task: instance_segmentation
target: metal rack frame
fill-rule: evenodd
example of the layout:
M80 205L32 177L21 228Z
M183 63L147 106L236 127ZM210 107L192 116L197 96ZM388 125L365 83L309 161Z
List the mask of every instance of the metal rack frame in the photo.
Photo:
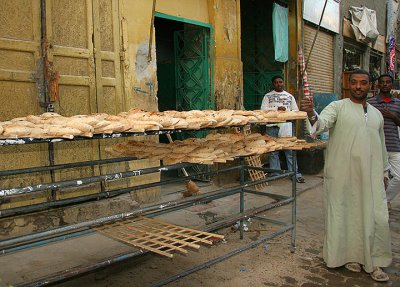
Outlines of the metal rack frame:
M224 188L195 196L177 200L159 203L127 212L39 232L7 239L0 241L0 253L5 254L40 246L53 242L84 235L93 232L91 227L127 218L132 218L144 215L153 217L235 194L239 194L239 213L207 227L204 231L213 231L230 225L240 220L240 238L244 238L244 220L266 210L290 204L292 210L290 223L283 222L262 217L257 218L282 226L280 230L270 235L259 238L258 240L234 250L222 256L218 257L161 281L151 286L162 286L175 280L222 261L239 253L254 247L262 242L269 240L291 230L291 251L294 252L296 247L295 237L296 227L296 181L294 172L280 171L280 175L261 180L251 181L245 181L245 172L251 170L272 171L264 168L245 165L243 156L239 164L233 167L191 175L187 177L161 181L127 188L104 191L94 194L63 200L51 201L44 203L21 207L2 210L0 212L0 218L11 216L57 207L110 197L145 188L180 182L200 176L208 175L213 176L236 170L240 173L240 184L230 188ZM97 182L127 178L157 172L176 170L193 165L188 163L181 163L172 165L141 169L77 179L0 190L0 197L32 193L64 187L81 186ZM75 277L133 257L147 252L139 249L139 251L120 255L92 264L49 275L45 278L41 278L33 282L28 282L17 286L42 286ZM6 171L0 171L0 176L37 172L42 172L84 166L89 166L134 160L135 158L127 157L121 158L92 161ZM285 196L252 190L255 185L279 179L285 177L292 177L292 189L291 196ZM277 202L248 210L245 210L245 193L275 198ZM145 133L125 133L101 135L96 135L93 139L115 138L119 137L166 134L180 131L174 130L164 130ZM0 140L0 145L30 144L39 143L49 143L63 141L63 139L46 139L42 140L30 139L20 139L13 142L6 140ZM296 152L293 150L293 163L296 167ZM79 138L73 140L87 140L92 138Z

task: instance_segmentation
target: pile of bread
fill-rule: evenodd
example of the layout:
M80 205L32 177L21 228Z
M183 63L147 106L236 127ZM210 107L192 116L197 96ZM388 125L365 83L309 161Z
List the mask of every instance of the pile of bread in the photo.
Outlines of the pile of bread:
M303 140L299 140L295 137L282 139L274 138L256 133L247 135L238 134L210 134L204 138L191 138L180 141L175 141L169 144L152 142L147 141L145 142L131 140L123 143L119 143L107 148L106 151L114 156L130 156L145 159L162 160L165 165L174 164L183 162L207 164L226 162L240 156L258 155L277 150L284 149L299 149L306 148L311 146Z
M264 138L268 141L275 141L277 144L282 146L282 149L287 150L297 150L308 149L318 147L322 147L326 146L326 141L320 141L308 142L305 140L301 139L297 139L297 137L283 137L279 138L268 136L264 136Z
M131 109L130 111L121 113L117 115L110 115L105 113L101 113L86 115L78 115L70 117L65 117L56 113L47 112L40 115L29 115L25 117L15 118L9 121L0 122L0 138L64 138L71 139L75 136L91 137L95 134L105 134L125 132L141 132L157 130L180 129L195 130L212 127L219 127L240 126L253 123L283 122L287 120L302 119L306 118L306 112L282 111L266 111L258 110L254 111L232 110L225 109L217 111L209 110L199 111L201 110L183 111L148 112L138 109Z

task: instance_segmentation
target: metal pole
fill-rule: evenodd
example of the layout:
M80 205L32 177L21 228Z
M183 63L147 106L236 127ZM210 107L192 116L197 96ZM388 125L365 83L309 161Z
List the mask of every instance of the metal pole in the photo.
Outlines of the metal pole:
M291 204L292 209L291 216L291 222L293 226L293 228L291 232L291 252L294 253L296 248L296 198L297 192L296 194L297 164L297 152L294 150L292 150L293 162L292 170L294 171L294 175L292 177L292 196L293 200ZM296 136L296 121L293 121L293 124L292 135Z
M223 195L226 193L231 193L238 192L241 187L236 187L236 188L220 190L200 195L194 197L190 197L182 199L176 201L160 203L151 206L136 210L100 218L67 226L61 227L56 228L41 232L22 236L4 240L0 241L0 247L3 248L9 246L43 238L54 235L67 232L72 232L80 229L102 224L112 221L119 220L130 217L132 217L159 210L165 210L169 208L175 208L175 207L197 202L204 200L209 200L209 199L219 195Z
M103 199L108 198L127 193L133 191L141 189L154 187L162 185L166 185L170 184L177 183L187 180L187 178L178 178L176 179L166 180L162 182L156 182L120 189L111 190L93 194L61 200L53 201L32 205L13 208L0 210L0 218L24 214L31 212L42 210L48 208L54 208L64 206L75 203L81 203L86 202L97 199ZM216 171L206 172L205 174L211 173L214 174L218 174L234 170L239 167L232 167ZM188 177L189 179L193 178L198 175L196 174Z
M142 250L138 250L131 253L124 254L104 260L103 261L88 265L84 267L74 268L54 274L49 277L43 278L33 282L23 283L15 285L17 287L35 287L44 286L58 282L68 279L76 277L83 274L103 268L122 261L135 257L139 255L147 253L147 251Z
M11 170L0 171L0 176L16 175L21 174L39 172L53 171L55 170L71 168L90 166L104 164L121 162L125 161L129 161L137 159L138 158L132 157L123 157L121 158L117 158L100 160L88 161L73 163L62 164L49 166L45 166L28 168L21 169Z
M307 68L310 60L311 54L313 50L317 37L318 33L320 29L321 25L325 10L328 0L325 0L324 6L323 8L319 22L316 33L315 33L312 45L310 49L309 56L308 54L307 60L305 64L304 70L303 69L302 73L303 75L305 70L306 71Z
M41 246L46 245L50 243L61 241L72 238L90 234L95 232L95 230L90 229L70 234L68 234L61 236L49 239L36 242L27 244L24 245L11 248L2 250L0 254L3 255L23 250Z
M127 132L104 134L95 134L91 137L76 136L72 139L56 138L45 138L41 139L33 138L20 138L4 139L0 139L0 146L5 145L14 145L29 144L33 144L53 142L67 142L81 140L105 139L111 138L132 137L151 135L157 135L175 133L179 133L183 130L149 130L151 131L139 132ZM217 129L215 128L208 128L211 129ZM187 131L192 131L190 130L184 130Z
M242 156L240 159L240 188L241 186L240 193L240 213L242 214L244 211L244 159ZM243 239L244 235L244 219L241 219L240 222L240 239Z
M296 204L296 170L294 176L292 176L292 196L293 200L291 204L292 209L291 218L291 222L293 226L293 228L291 232L291 252L294 253L296 249L296 211L297 213ZM293 169L295 169L297 165L297 155L296 151L292 151L293 155Z
M54 146L52 142L49 142L48 145L48 149L49 163L50 167L54 166ZM52 200L56 200L57 198L57 189L51 189L51 198ZM54 183L55 181L55 175L54 170L50 169L50 174L51 182Z
M104 175L88 177L84 178L62 181L54 183L40 184L35 185L16 188L6 189L0 190L0 196L6 196L22 194L22 193L26 194L56 188L60 188L74 186L83 186L92 183L98 182L103 180L110 181L117 180L133 176L137 176L151 173L164 171L168 170L181 168L190 165L187 163L182 163L170 166L165 166L149 168L130 171L114 173Z
M69 269L65 271L59 272L45 278L42 278L33 282L25 283L16 286L22 287L33 286L38 287L56 283L67 279L71 279L87 273L92 272L97 270L108 266L125 260L130 259L139 255L148 253L147 251L140 250L131 253L123 254L108 258L100 262L94 263L83 267L81 266ZM258 208L254 208L238 215L229 217L223 221L218 222L207 226L203 231L209 232L228 226L236 222L242 218L245 218L253 216L258 213L278 207L291 203L292 199L285 200L285 201L269 204ZM288 230L292 227L291 226L287 226ZM282 231L282 233L287 231Z

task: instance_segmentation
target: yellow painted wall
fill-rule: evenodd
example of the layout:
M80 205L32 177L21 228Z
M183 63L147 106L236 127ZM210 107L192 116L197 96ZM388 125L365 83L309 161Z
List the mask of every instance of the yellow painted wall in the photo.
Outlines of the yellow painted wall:
M213 60L215 75L214 79L216 104L217 109L240 107L236 104L242 99L242 66L240 58L240 12L239 1L231 0L188 0L184 2L177 0L166 1L158 0L156 7L156 12L213 25L213 50L214 56ZM137 107L149 110L157 110L157 102L155 97L142 93L133 91L133 87L139 87L145 91L149 90L145 83L151 81L154 85L154 94L157 90L155 48L154 33L152 46L151 61L148 61L148 51L150 35L150 26L152 6L152 1L132 0L123 0L122 10L125 52L126 59L124 63L127 107Z
M214 28L214 54L215 78L214 91L217 109L229 108L234 109L240 109L243 96L242 71L240 32L240 1L230 0L209 0L209 6L210 22Z
M56 112L69 116L83 107L82 100L91 98L90 107L98 100L99 94L92 92L102 90L101 105L107 112L119 112L122 106L127 109L138 108L153 111L158 109L157 96L157 71L154 32L150 60L148 55L152 10L152 0L119 0L118 5L112 0L102 1L98 8L92 0L72 3L64 1L48 1L49 24L51 28L48 32L50 43L54 45L50 52L50 60L54 61L56 70L60 72L60 102L56 104ZM3 9L0 15L0 55L8 55L7 61L0 61L0 94L4 104L0 109L2 121L15 117L44 112L39 106L39 92L36 73L41 74L39 62L40 54L40 0L19 0ZM217 109L228 108L238 108L242 95L242 66L240 58L240 12L239 1L231 0L157 0L156 12L212 25L212 61L214 69L214 92ZM121 74L123 95L119 96L117 102L115 96L107 96L108 86L94 76L93 53L90 36L92 29L99 35L97 40L107 49L107 56L111 57L111 52L120 52L121 61ZM10 168L21 168L48 164L47 145L33 145L24 147L2 147L0 151L0 166L2 170ZM104 32L100 24L108 19L108 26L112 23L119 26L120 51L105 47L111 41L103 41L103 35L113 35ZM56 14L67 15L75 4L82 8L80 14L86 21L85 25L58 25ZM55 154L60 162L76 162L74 148L84 143L77 142L70 145L66 144L57 144ZM22 186L31 183L50 182L49 176L30 175L26 178L21 177L3 181L1 187ZM0 209L40 202L47 199L49 195L45 194L37 198L27 197L9 202L0 203ZM86 31L84 45L79 51L72 49L68 42L79 38L71 37L75 33L73 27L80 27ZM97 13L114 10L117 6L120 18L116 21L101 16L92 18L93 10ZM129 168L137 168L156 164L144 161L130 162ZM149 86L145 83L150 83L154 86L151 94L136 92L134 87L150 92ZM79 196L85 193L77 191L68 195L60 192L59 197ZM159 175L155 174L139 182L159 180ZM75 92L68 92L72 87L86 91L83 96ZM83 160L97 159L92 152L85 152L89 156ZM12 165L6 164L19 153L18 161L13 161ZM80 61L85 63L80 67L70 67ZM129 185L137 185L137 180L131 179ZM63 180L67 174L61 174L56 177ZM64 62L60 61L64 56L71 60ZM88 108L80 113L94 112ZM84 73L80 71L87 68L92 70ZM146 137L145 140L157 140L152 137ZM16 17L23 12L26 17ZM76 18L68 17L67 21L72 21ZM104 71L108 71L105 65L100 71ZM72 97L78 97L79 101L74 101ZM110 64L109 60L100 63ZM89 145L96 145L93 140ZM16 59L13 65L12 59ZM13 101L8 100L13 97Z
M181 0L171 0L167 1L163 0L158 0L156 3L156 11L162 13L167 14L173 16L184 18L196 21L205 23L209 23L208 5L207 0L185 0L184 2Z
M128 0L123 0L121 3L121 16L123 43L123 51L125 60L123 61L124 81L126 104L127 109L134 107L140 108L151 111L157 110L157 103L155 99L155 94L150 95L134 91L134 87L138 87L144 90L149 90L145 83L151 81L156 89L157 84L156 81L156 67L154 43L151 56L152 61L148 62L148 51L150 35L150 27L152 12L152 1Z

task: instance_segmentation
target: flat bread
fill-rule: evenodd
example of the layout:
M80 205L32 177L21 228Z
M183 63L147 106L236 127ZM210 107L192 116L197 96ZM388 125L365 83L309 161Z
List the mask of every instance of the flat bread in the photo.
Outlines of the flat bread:
M31 130L31 128L24 126L13 124L15 125L9 125L5 126L2 135L7 138L18 138L29 137Z

